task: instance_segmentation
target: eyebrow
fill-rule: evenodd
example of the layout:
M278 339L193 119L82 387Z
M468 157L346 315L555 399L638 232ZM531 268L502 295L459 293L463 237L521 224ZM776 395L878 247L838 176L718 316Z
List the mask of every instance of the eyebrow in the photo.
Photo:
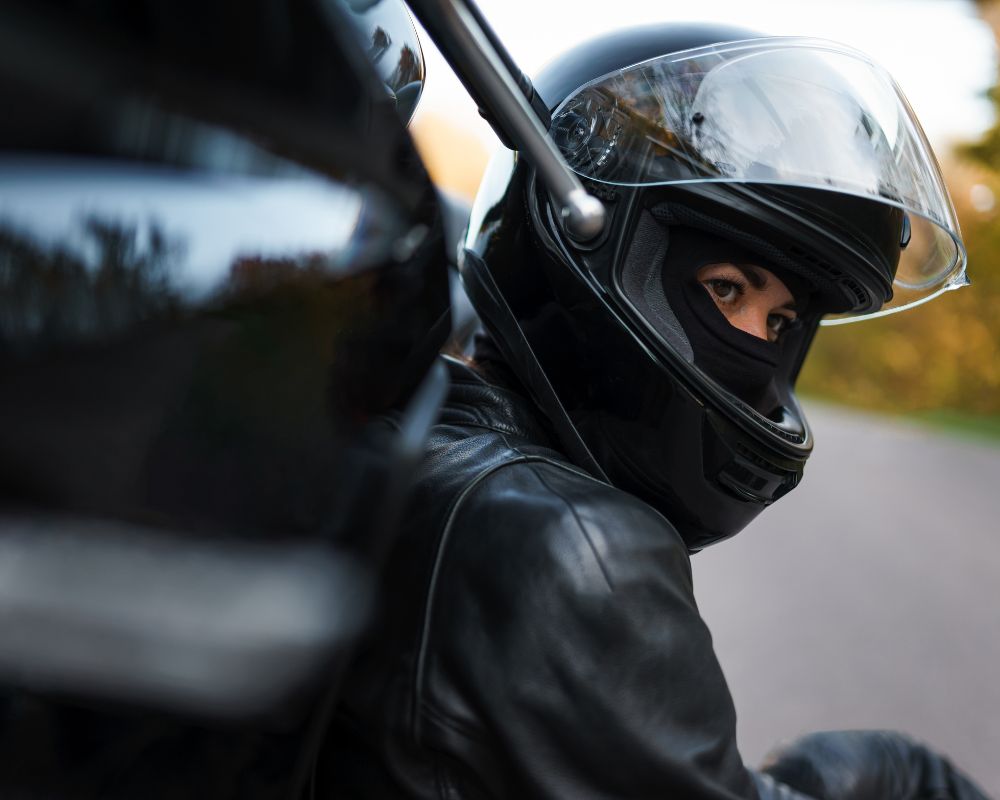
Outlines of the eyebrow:
M733 266L740 271L754 289L761 290L767 285L767 278L753 265L747 264L734 263ZM799 313L796 307L796 301L793 296L793 299L779 307Z
M759 290L764 288L767 282L765 277L752 265L746 264L734 263L733 266L737 268L754 288Z

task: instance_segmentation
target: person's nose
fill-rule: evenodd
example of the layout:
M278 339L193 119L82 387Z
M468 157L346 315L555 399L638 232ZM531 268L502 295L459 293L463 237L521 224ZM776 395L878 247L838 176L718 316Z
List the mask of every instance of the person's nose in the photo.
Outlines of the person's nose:
M768 314L766 310L751 308L740 314L736 318L731 321L737 328L749 334L766 341L768 340L768 325L767 327Z

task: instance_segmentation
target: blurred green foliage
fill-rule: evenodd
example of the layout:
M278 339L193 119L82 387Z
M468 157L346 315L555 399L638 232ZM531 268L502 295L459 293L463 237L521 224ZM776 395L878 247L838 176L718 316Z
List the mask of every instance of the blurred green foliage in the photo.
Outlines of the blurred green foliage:
M969 208L959 215L968 249L972 286L948 293L923 306L893 316L820 330L798 383L803 392L865 408L907 412L946 408L978 414L1000 415L1000 268L1000 224L994 212L985 216ZM1000 187L994 183L993 190L1000 196Z
M959 154L983 165L995 172L1000 172L1000 124L994 124L983 136L979 141L963 145L957 148ZM995 86L989 90L988 95L995 109L1000 105L1000 87Z
M797 384L804 393L860 407L907 413L941 409L963 412L966 420L977 416L1000 417L1000 209L982 199L996 197L1000 206L1000 121L977 141L956 148L956 158L943 159L944 173L956 205L969 258L970 287L948 293L923 306L896 315L845 326L822 328ZM996 27L1000 1L977 2L983 16ZM989 94L1000 113L1000 89L996 88ZM975 207L971 196L979 197Z
M979 141L961 145L957 148L959 155L973 162L978 163L996 173L1000 172L1000 114L998 114L995 123L983 136ZM995 35L1000 34L1000 2L996 0L974 0L980 15L993 28ZM988 95L996 111L1000 111L1000 86L995 86L989 91Z

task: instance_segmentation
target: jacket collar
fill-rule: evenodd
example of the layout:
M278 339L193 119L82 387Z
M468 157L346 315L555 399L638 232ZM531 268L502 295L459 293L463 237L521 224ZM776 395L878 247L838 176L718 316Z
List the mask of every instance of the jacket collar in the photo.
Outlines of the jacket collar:
M443 424L472 425L524 438L532 442L552 447L555 439L547 428L544 418L531 400L525 395L520 387L511 386L493 371L487 376L461 361L449 356L443 356L451 381L451 388L440 419Z

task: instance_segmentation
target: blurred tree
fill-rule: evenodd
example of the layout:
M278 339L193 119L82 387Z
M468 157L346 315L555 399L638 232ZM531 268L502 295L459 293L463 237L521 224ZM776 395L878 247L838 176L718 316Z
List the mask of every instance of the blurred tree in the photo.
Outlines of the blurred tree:
M997 120L978 142L970 143L959 148L959 152L964 156L978 162L994 171L1000 171L1000 114L997 114ZM1000 40L1000 2L996 0L974 0L981 16L991 27L996 37ZM1000 87L995 86L989 91L988 95L996 111L1000 111Z
M1000 86L989 93L998 111L997 122L979 141L958 146L954 156L943 152L942 167L956 206L968 252L973 287L946 294L928 304L897 315L847 326L821 329L798 384L804 392L836 401L867 408L906 412L949 409L980 415L1000 416L1000 238L1000 219L995 199L1000 197ZM979 12L1000 40L1000 0L975 0Z
M411 133L430 174L438 187L456 194L470 201L474 198L489 157L487 149L476 134L448 120L430 113L417 112L410 129Z

